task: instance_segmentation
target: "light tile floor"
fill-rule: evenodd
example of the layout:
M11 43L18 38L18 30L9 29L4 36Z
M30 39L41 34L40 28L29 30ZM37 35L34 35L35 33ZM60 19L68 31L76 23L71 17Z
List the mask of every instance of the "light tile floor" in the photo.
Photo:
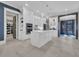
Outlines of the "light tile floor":
M15 40L12 40L6 41L8 42L4 45L1 45L0 48L0 56L3 57L79 57L79 40L62 39L54 38L53 38L52 40L42 47L41 48L37 48L31 45L30 40L31 39L22 41L18 40L13 39Z

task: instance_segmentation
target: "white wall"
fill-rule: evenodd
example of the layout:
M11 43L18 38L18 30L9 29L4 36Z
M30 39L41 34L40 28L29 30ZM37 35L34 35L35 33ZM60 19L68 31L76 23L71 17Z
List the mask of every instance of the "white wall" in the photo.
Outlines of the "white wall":
M23 25L22 27L23 23L22 25L21 20L22 14L19 15L20 19L19 21L18 19L18 32L19 38L17 39L22 40L23 40Z
M26 34L26 23L32 23L33 25L33 15L32 11L29 10L25 7L23 7L23 25L22 38L23 40L26 39L30 38L28 37L30 36Z
M78 13L78 40L79 38L79 11Z
M69 16L64 16L59 19L62 20L68 20L73 19L71 20L76 19L76 15L67 15Z
M49 19L49 24L50 28L54 28L53 27L57 29L55 30L53 30L52 36L54 37L58 37L58 17L52 17L50 18ZM56 21L53 21L54 20Z

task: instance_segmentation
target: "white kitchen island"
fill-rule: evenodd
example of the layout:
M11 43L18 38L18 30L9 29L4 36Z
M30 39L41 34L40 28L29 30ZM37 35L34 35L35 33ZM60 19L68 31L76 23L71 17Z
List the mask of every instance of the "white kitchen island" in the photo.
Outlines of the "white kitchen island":
M36 47L40 48L41 47L47 43L51 40L52 40L52 32L54 31L48 30L43 31L41 30L34 30L36 31L32 31L31 34L31 44Z

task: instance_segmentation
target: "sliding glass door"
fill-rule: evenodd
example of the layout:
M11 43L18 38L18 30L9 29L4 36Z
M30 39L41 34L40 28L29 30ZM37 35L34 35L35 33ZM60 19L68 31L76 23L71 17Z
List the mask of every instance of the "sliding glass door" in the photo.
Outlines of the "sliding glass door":
M63 20L65 21L60 21L60 34L63 35L75 35L74 30L75 32L74 28L75 28L74 24L75 26L75 21L73 20Z
M76 37L74 38L78 39L78 13L74 13L70 14L62 15L58 16L58 37L62 36L63 35L71 36L72 37Z

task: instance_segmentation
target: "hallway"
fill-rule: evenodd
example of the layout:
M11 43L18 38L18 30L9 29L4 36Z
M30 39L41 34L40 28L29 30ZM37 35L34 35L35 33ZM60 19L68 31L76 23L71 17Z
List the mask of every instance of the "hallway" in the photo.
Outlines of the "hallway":
M79 46L76 46L79 44L79 40L67 40L63 39L65 40L61 39L53 38L54 39L47 44L40 48L37 48L31 45L30 40L21 41L19 40L9 40L5 45L1 45L0 48L0 56L3 57L1 56L8 57L18 57L16 56L21 57L57 57L55 56L59 57L63 56L61 57L67 57L65 56L70 57L78 57L79 55Z

